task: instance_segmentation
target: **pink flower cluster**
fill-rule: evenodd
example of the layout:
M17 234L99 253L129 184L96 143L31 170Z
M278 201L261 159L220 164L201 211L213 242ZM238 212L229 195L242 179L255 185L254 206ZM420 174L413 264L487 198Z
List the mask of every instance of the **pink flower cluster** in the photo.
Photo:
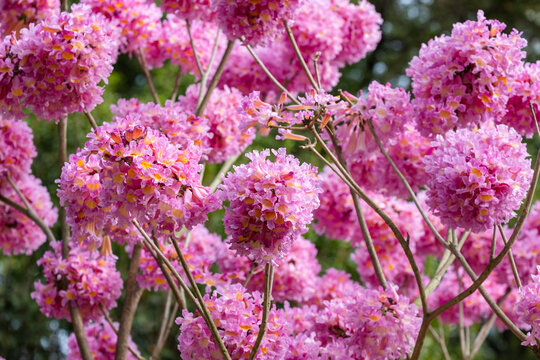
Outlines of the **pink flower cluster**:
M24 254L29 255L45 242L46 237L42 230L31 220L24 214L0 201L0 247L5 255L18 254ZM16 181L16 185L36 213L47 226L53 226L56 222L58 213L56 208L54 208L47 190L41 183L39 179L30 174L25 174L25 176ZM24 207L24 204L13 188L6 182L0 185L0 194Z
M295 13L290 24L294 37L305 60L312 73L315 71L312 59L317 52L321 53L318 64L323 89L329 89L337 85L340 75L338 68L350 63L359 61L368 52L374 50L381 37L380 25L383 21L372 5L364 0L355 5L345 0L318 0L316 1L304 1ZM292 92L304 92L312 86L304 72L286 36L282 34L264 46L255 46L254 51L274 76ZM225 84L238 88L246 94L256 89L261 91L263 96L272 96L279 91L263 72L246 49L242 46L236 46L233 51L222 80Z
M378 283L370 257L365 246L349 187L329 168L325 168L320 177L323 192L320 196L321 205L314 213L315 220L314 228L317 233L332 238L351 242L356 249L352 256L352 260L356 263L358 272L362 280L369 287L377 287ZM378 255L383 270L388 280L399 286L402 292L409 296L415 295L418 290L410 264L394 234L381 218L366 204L362 203L363 214ZM412 252L417 256L417 263L422 267L419 260L430 254L437 253L442 249L432 237L430 230L424 226L423 221L414 204L401 199L368 193L369 197L393 220L404 237L409 236L410 240L409 245Z
M193 145L182 148L172 144L167 138L158 131L127 121L125 126L103 125L89 135L90 139L85 146L85 156L91 157L96 153L99 169L98 173L100 190L99 194L100 206L104 208L110 208L110 212L119 226L127 226L135 219L154 228L162 234L172 234L183 226L190 228L205 221L207 213L216 209L219 205L216 198L209 194L209 190L200 183L200 166L198 162L201 155L200 149ZM72 196L82 196L76 192L72 192ZM68 213L74 211L67 206Z
M358 287L356 291L345 296L324 302L324 307L318 310L314 307L290 308L285 308L287 318L292 320L292 336L296 338L311 339L305 346L293 340L295 346L300 345L299 349L292 349L293 354L301 351L309 354L310 344L314 342L318 345L320 357L311 355L303 358L344 359L374 359L403 358L411 353L422 320L418 315L418 310L407 297L401 296L396 292L396 288L393 284L387 290L366 289ZM299 359L293 356L289 359Z
M461 292L471 286L472 282L463 269L452 266L444 276L441 282L437 288L428 299L429 308L435 308L442 305L453 298ZM463 306L463 318L465 326L470 326L483 320L488 318L492 313L490 308L479 291L475 291L462 302ZM495 276L490 276L482 285L490 295L497 301L503 296L508 286L507 284L498 282ZM443 322L451 324L459 324L459 306L457 305L446 311L439 317ZM484 248L485 252L489 253L489 248Z
M209 149L208 162L213 163L224 162L233 156L238 155L243 152L245 148L251 144L255 137L255 133L254 129L245 129L240 126L242 119L242 114L239 110L243 96L237 89L226 87L222 89L215 89L211 97L204 113L201 117L208 125L210 135L206 142L205 147ZM199 93L199 86L193 85L187 89L186 95L179 98L178 103L187 111L195 112Z
M180 66L183 72L192 74L199 78L201 77L195 58L193 49L185 20L178 16L169 14L163 24L163 29L165 36L163 36L164 43L161 51L166 53L166 57L170 59L172 64ZM214 47L214 43L219 30L215 24L210 22L194 20L190 24L192 37L199 60L204 72L208 69ZM225 48L226 39L221 35L218 40L215 57L212 66L212 72L216 66Z
M314 244L300 236L292 244L290 250L284 258L277 262L274 272L272 295L275 300L282 302L290 300L301 302L306 302L313 298L318 290L318 274L321 268L316 257L317 251ZM228 279L230 283L244 283L250 271L253 271L253 275L247 284L247 290L264 292L264 267L258 266L252 270L252 265L247 257L237 257L232 249L226 251L222 251L218 254L217 265L219 266L222 278Z
M261 44L273 39L281 32L281 23L291 18L301 2L300 0L275 0L243 1L215 0L214 4L216 12L216 18L222 29L229 39L235 39L245 37L245 44L256 45Z
M531 137L537 131L535 126L534 119L531 113L530 104L533 106L537 119L540 119L540 60L535 63L526 63L521 67L513 85L511 95L506 105L507 114L498 121L512 127L518 131L522 135Z
M342 39L342 49L334 61L339 64L350 64L358 62L365 57L367 53L374 50L381 39L382 35L381 30L382 18L373 5L366 0L362 0L356 5L347 0L331 0L332 9L343 18L344 22L343 26L340 30L340 34Z
M492 118L499 119L506 113L506 104L511 94L510 92L525 54L522 50L527 43L515 29L509 34L502 33L506 25L494 20L486 20L482 11L478 11L478 20L455 24L451 36L441 36L429 41L427 45L423 45L418 56L413 58L406 72L412 79L412 87L415 98L412 103L418 111L418 129L425 135L442 134L455 127L474 127Z
M121 294L122 282L120 274L115 267L115 261L113 257L103 257L96 253L81 247L72 247L66 259L62 258L60 241L51 245L54 250L46 252L38 262L43 268L43 272L45 276L45 284L38 280L34 284L35 291L30 295L37 303L44 314L49 317L64 318L71 322L68 304L71 300L80 310L84 322L100 320L103 316L100 309L100 305L108 310L116 306L116 301Z
M192 230L188 241L184 236L178 241L181 249L196 282L201 284L212 285L216 284L210 271L211 266L215 263L218 256L224 249L224 245L218 235L211 233L203 226L199 225ZM168 290L169 286L166 279L154 258L145 247L141 254L139 265L140 272L137 276L137 281L140 287L150 290ZM163 241L160 245L162 251L171 262L179 274L182 275L184 271L178 261L178 256L172 244ZM188 282L186 276L184 281Z
M30 173L33 159L37 155L35 147L33 143L33 136L32 131L28 125L22 121L0 119L0 148L2 151L0 154L0 184L4 183L2 179L6 175L14 179L18 179Z
M18 32L21 28L26 27L29 23L33 23L47 19L53 16L57 16L60 11L60 0L4 0L0 5L0 38L8 35L14 31Z
M94 359L99 360L110 360L114 359L117 341L117 335L106 320L102 319L85 326L85 332L89 347ZM69 335L68 342L68 358L74 360L82 360L76 338L74 333ZM135 360L138 358L128 351L126 358L126 360ZM131 348L137 351L137 346L130 338L128 343ZM118 323L112 323L118 329Z
M246 155L251 161L247 164L234 167L234 173L229 173L221 186L223 200L230 200L230 205L226 210L224 221L226 233L232 237L230 241L232 249L237 251L239 255L244 255L260 264L271 262L275 264L286 255L292 243L298 236L307 231L307 225L312 221L312 213L319 205L318 195L319 191L316 170L308 164L301 164L293 155L287 155L285 149L273 150L275 157L274 163L266 159L270 154L269 149L261 152L255 151Z
M516 131L504 125L498 125L493 128L485 127L476 131L461 129L446 133L445 138L438 136L432 153L425 157L425 169L429 176L427 196L427 203L444 224L453 227L459 227L477 232L485 230L509 220L514 216L514 211L518 210L527 192L532 175L532 171L525 144L521 143L521 138Z
M118 29L120 33L121 52L136 53L140 50L146 52L153 42L157 42L161 38L163 38L161 23L162 12L156 4L142 0L82 0L81 3L89 7L94 14L101 14L109 20L110 26ZM151 56L147 61L155 61Z
M104 17L92 13L88 7L76 5L72 9L72 13L62 13L37 24L31 24L28 29L22 29L18 38L5 37L0 47L0 113L12 117L23 117L22 107L32 108L33 113L47 121L65 116L70 113L90 111L102 101L103 87L99 86L100 81L106 82L116 58L118 42L116 30L109 25Z
M516 304L514 309L519 318L519 320L532 327L532 331L527 334L527 340L522 343L522 345L531 346L537 346L537 341L540 337L540 312L539 314L540 304L538 295L540 292L540 266L537 266L537 270L536 274L532 275L532 281L527 285L522 288L520 292L521 298Z
M191 111L185 108L184 104L176 102L166 101L164 107L154 103L148 103L144 104L133 98L128 100L124 99L120 99L117 104L111 106L111 110L114 115L113 122L116 126L124 127L131 123L141 125L159 131L169 139L171 143L181 148L185 148L191 145L200 146L203 153L209 153L208 145L211 136L210 127L205 118L201 118L195 117Z
M162 9L168 13L175 14L181 18L190 20L199 19L208 21L212 19L215 15L215 9L211 6L212 0L163 0L161 4Z
M242 359L249 356L258 334L262 316L262 295L258 292L248 293L241 285L236 284L223 289L219 295L215 292L211 295L205 295L204 300L232 359ZM182 358L205 359L221 359L222 355L214 341L206 324L201 316L195 316L190 312L184 309L182 316L176 319L176 323L180 326L180 334L178 338L178 348ZM282 311L276 310L274 306L269 313L267 329L261 344L261 349L255 359L267 359L272 360L283 359L287 344L287 335L288 327Z

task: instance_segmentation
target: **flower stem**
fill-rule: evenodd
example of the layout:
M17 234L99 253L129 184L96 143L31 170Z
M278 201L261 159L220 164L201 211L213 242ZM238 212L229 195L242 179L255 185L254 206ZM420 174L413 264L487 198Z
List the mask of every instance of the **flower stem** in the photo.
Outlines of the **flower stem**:
M249 360L253 360L255 358L263 339L266 332L267 325L269 312L271 307L271 296L273 279L273 275L274 269L272 264L268 263L265 266L265 278L264 289L263 312L259 332L256 339L249 357Z

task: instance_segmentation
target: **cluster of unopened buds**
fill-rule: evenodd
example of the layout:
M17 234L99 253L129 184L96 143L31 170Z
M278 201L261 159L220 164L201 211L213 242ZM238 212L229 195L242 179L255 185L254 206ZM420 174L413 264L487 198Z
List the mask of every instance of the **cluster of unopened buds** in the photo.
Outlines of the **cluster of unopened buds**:
M2 254L31 254L47 240L50 248L37 263L44 270L31 295L45 316L70 320L75 331L68 341L70 359L139 359L149 350L135 344L130 337L135 310L143 291L169 293L162 322L173 324L181 359L418 359L426 336L432 336L446 352L445 337L430 327L436 318L442 326L470 329L473 324L483 324L475 343L482 343L491 326L510 331L540 358L540 273L540 207L532 204L538 174L523 140L536 134L540 102L540 63L524 62L526 41L518 31L505 32L505 25L478 12L477 19L455 24L450 34L431 39L410 62L411 92L374 81L357 95L335 90L342 67L359 61L380 42L382 18L366 0L354 4L346 0L285 0L234 1L226 0L105 1L83 0L69 11L53 0L6 1L0 4L0 237ZM32 162L37 154L26 118L30 112L39 119L67 126L69 113L84 113L92 127L84 145L64 159L56 195L65 212L60 218L62 238L51 229L59 216L44 185L32 173ZM111 118L95 120L91 111L102 102L105 86L120 52L136 58L148 82L154 102L123 98L111 107ZM348 242L355 275L331 267L322 272L317 250L334 246L334 240ZM180 68L173 98L162 105L148 69L162 67L166 60ZM172 328L163 324L151 356L157 358ZM260 150L260 138L271 135L286 145ZM131 258L124 282L116 266L118 256ZM220 235L204 222L221 214L224 228ZM113 321L109 313L125 289L120 319ZM176 95L181 74L194 81L183 94ZM296 154L310 154L314 164L303 163L289 151L296 146ZM222 164L214 179L208 178L210 164ZM468 360L476 349L461 349Z

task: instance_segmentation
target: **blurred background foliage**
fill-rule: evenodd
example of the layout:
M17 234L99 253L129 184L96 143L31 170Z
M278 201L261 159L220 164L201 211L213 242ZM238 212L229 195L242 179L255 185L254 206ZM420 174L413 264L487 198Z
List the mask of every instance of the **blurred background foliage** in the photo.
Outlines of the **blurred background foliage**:
M487 18L497 19L507 24L509 29L517 28L530 43L526 49L528 62L540 59L540 0L509 1L495 0L377 0L372 2L384 19L382 40L377 49L360 62L343 69L343 75L336 89L345 89L354 94L365 87L373 80L409 89L410 81L405 75L405 70L411 58L418 53L421 44L440 34L449 34L454 23L476 18L477 9L483 9ZM41 276L36 263L46 249L46 244L31 256L5 256L0 253L0 355L8 359L65 359L67 338L71 326L66 322L47 318L40 313L30 294L33 290L33 282ZM151 101L146 82L136 61L124 55L120 57L109 80L104 97L104 102L92 112L99 123L110 120L109 106L121 98L135 97L144 102ZM34 174L43 180L57 204L55 179L59 178L60 168L57 158L57 142L56 127L54 123L40 122L30 116L28 121L34 132L34 141L39 154L33 165ZM166 295L145 292L134 323L132 335L144 355L148 355L157 336L159 325L156 320L161 318ZM316 243L322 268L334 267L347 270L356 278L355 267L349 259L350 244L320 237L311 231L306 236ZM532 353L528 352L509 332L498 333L493 330L477 359L489 359L532 358ZM84 145L86 134L90 129L84 116L76 114L69 117L69 153ZM170 97L177 68L167 63L163 68L151 71L161 99ZM441 359L442 355L437 345L428 337L422 359ZM174 329L160 359L178 359ZM298 149L293 142L285 142L286 147L302 160L321 165L311 155ZM224 234L221 219L223 213L219 211L212 215L207 225L212 231ZM265 138L258 137L251 148L258 149L281 146L270 136ZM456 331L450 331L448 342L451 354L459 354L459 342ZM118 266L123 273L127 271L128 260L122 249L116 247L114 251L119 257ZM536 137L528 142L530 154L536 154L540 143ZM205 179L211 180L220 166L207 166ZM190 76L182 79L181 94L193 80ZM114 319L119 319L119 312L117 308L111 313Z

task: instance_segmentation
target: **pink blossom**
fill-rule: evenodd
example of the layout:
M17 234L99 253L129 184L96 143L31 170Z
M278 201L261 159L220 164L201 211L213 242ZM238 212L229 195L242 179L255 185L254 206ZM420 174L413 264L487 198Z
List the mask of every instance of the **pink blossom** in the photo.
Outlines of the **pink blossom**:
M232 359L242 359L249 356L258 334L262 315L262 295L258 292L248 293L241 285L236 284L222 290L219 294L215 292L211 295L205 294L204 300L210 311L211 316L217 326L221 337ZM182 316L176 319L176 323L180 326L180 334L178 338L178 347L182 358L221 359L222 355L218 349L205 322L202 317L184 310ZM260 350L254 359L267 359L272 360L283 359L284 354L288 347L286 332L288 328L282 311L273 307L270 311L268 319L267 331L262 341Z
M287 155L285 149L273 150L275 157L274 163L266 159L270 154L270 150L265 150L261 152L255 151L246 155L251 161L247 164L234 167L234 173L229 173L221 186L223 200L230 200L230 205L226 210L224 221L226 233L232 236L231 243L231 248L237 251L239 255L244 255L260 264L271 262L275 264L286 255L292 243L298 236L307 231L307 225L312 221L312 213L319 205L318 194L319 190L316 169L305 163L301 165L299 161L291 155Z
M477 20L454 24L451 36L440 36L423 45L418 56L413 58L406 72L412 79L412 87L415 97L413 104L418 112L418 129L425 135L442 134L456 127L475 127L493 118L498 119L506 113L506 103L511 95L510 90L519 72L519 66L526 53L522 50L527 43L515 29L509 34L501 33L506 26L495 20L487 20L480 9Z
M215 8L217 21L222 29L229 39L235 39L245 37L245 44L255 45L269 41L276 37L276 35L283 32L281 22L286 21L291 18L301 2L300 0L263 0L255 2L245 1L216 0L213 5Z
M206 124L208 124L210 136L206 139L205 146L209 151L207 157L209 163L218 163L226 161L233 156L238 155L244 151L246 147L250 145L255 137L255 133L254 129L246 129L241 127L242 117L240 109L243 96L237 89L226 87L222 89L215 89L204 112L201 117ZM193 85L188 88L185 96L179 98L178 102L182 107L188 111L195 112L197 101L199 94L199 86Z
M31 108L38 117L47 120L58 119L70 113L90 111L102 101L103 87L98 84L102 81L106 83L116 60L118 42L116 29L112 28L103 16L92 13L88 7L76 5L72 7L72 13L63 13L36 24L30 24L29 28L22 29L18 38L5 37L0 48L0 109L0 113L13 117L23 117L22 108Z
M180 238L178 242L181 250L186 260L196 282L201 284L212 285L216 284L209 269L215 263L219 253L223 248L221 238L217 235L209 232L204 226L199 225L192 230L188 240L184 237ZM140 272L137 276L137 281L140 286L148 290L168 290L169 286L166 279L154 258L145 247L141 254L139 265ZM161 241L160 247L165 256L169 259L179 274L183 276L184 272L178 260L178 256L174 247L169 241ZM186 283L188 282L188 278L184 275Z
M46 316L59 319L64 318L71 322L70 314L68 308L68 302L73 301L80 310L84 322L85 321L102 319L101 305L107 310L116 306L116 301L121 294L122 284L120 273L116 270L114 257L101 257L98 252L89 251L81 247L72 246L66 259L62 259L61 248L61 242L51 244L54 250L46 252L38 262L43 268L43 272L45 276L45 283L37 280L34 284L35 291L31 295Z
M31 173L31 166L33 159L37 155L35 147L33 143L33 136L32 131L28 125L22 121L0 119L0 148L2 151L0 154L0 184L3 183L2 177L7 175L14 179L18 179Z
M183 72L192 74L199 78L201 77L195 58L185 20L175 15L168 15L166 20L163 23L164 33L164 43L160 50L166 53L172 64L180 66ZM205 21L194 21L190 22L191 32L199 60L204 71L207 71L213 51L218 31L217 26L213 23ZM224 52L226 40L224 36L219 36L215 57L212 66L212 72L217 67L220 57Z
M90 350L95 360L113 360L115 356L117 341L117 335L105 319L101 319L85 326L85 330L86 336ZM69 335L68 342L68 358L74 360L82 360L76 338L74 333ZM138 351L136 344L130 338L128 342L129 346L136 351ZM126 356L126 360L135 360L137 359L129 350ZM113 325L118 329L119 325L116 321Z
M212 0L164 0L161 4L162 9L170 14L174 14L183 19L193 20L197 19L200 20L213 20L215 13L215 9L211 6Z
M520 69L515 82L513 84L510 98L507 103L506 108L507 111L505 116L499 119L500 122L512 127L522 135L530 137L537 131L533 116L530 108L530 104L533 106L537 119L540 118L540 60L535 63L524 63Z
M165 38L161 26L161 21L162 13L160 9L155 3L142 0L82 0L81 3L91 8L92 13L102 14L111 22L110 26L120 29L120 52L136 53L140 50L144 53L148 52L152 42L159 41L159 38ZM147 61L150 63L157 61L150 56L147 56Z
M45 242L46 236L40 228L31 220L25 215L0 201L0 247L5 255L20 254L24 254L29 255ZM56 222L58 213L56 208L54 208L46 188L42 185L41 180L29 174L16 180L15 184L29 203L38 216L47 226L52 227ZM0 194L24 207L24 204L18 195L8 182L4 182L0 187Z
M382 38L381 27L383 20L372 4L365 0L359 1L356 5L346 0L331 0L332 6L332 10L342 17L344 21L343 27L340 32L342 39L342 49L334 61L342 66L346 63L351 64L359 61L366 56L367 53L373 51Z
M474 232L479 232L493 227L509 220L514 216L514 211L518 210L527 191L532 174L525 144L521 143L521 138L516 131L504 125L498 125L494 128L485 127L477 131L462 129L447 132L444 138L439 135L433 144L434 148L433 152L425 158L426 171L430 177L428 181L427 203L446 226L470 229Z
M18 32L21 28L26 27L29 23L33 23L47 19L52 16L57 16L60 11L60 0L4 0L0 5L0 38L8 35L14 31Z

